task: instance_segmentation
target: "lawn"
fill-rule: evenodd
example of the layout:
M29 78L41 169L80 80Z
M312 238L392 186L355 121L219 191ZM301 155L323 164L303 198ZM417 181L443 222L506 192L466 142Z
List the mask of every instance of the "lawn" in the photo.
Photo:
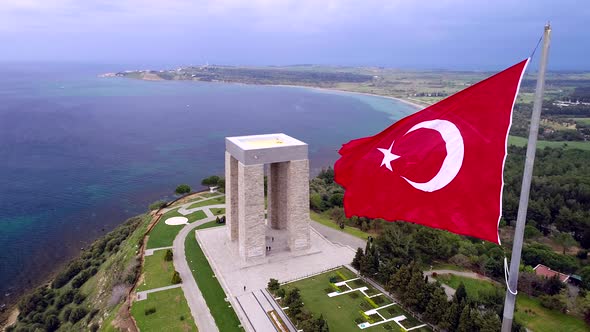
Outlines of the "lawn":
M181 288L176 288L148 294L147 300L133 302L131 313L135 319L139 328L142 332L151 331L168 331L172 332L179 331L198 331L194 322L188 305ZM146 315L146 309L155 308L156 312Z
M223 226L226 224L222 223L216 223L216 221L214 220L203 224L196 227L197 230L202 229L210 228L215 227Z
M225 195L220 197L219 197L202 201L192 204L187 208L189 209L211 205L224 204L225 204Z
M477 279L447 274L440 274L435 278L442 283L446 284L452 288L457 289L462 281L464 285L469 298L475 299L479 299L480 293L485 292L494 292L497 287L492 282L485 280Z
M315 211L310 211L310 215L311 219L321 224L337 230L342 231L349 234L362 239L366 241L371 234L364 232L357 228L353 227L346 226L342 229L332 220L328 216L314 212Z
M137 291L142 291L171 285L171 279L174 272L174 267L172 261L165 261L164 258L167 250L157 250L153 255L145 257L145 261L142 270L144 278L142 284L137 289Z
M245 331L240 326L241 324L235 312L228 302L225 301L226 295L215 276L213 271L194 236L193 232L186 237L185 244L185 252L188 264L191 270L199 288L214 319L220 331Z
M572 118L572 120L577 121L575 122L583 124L587 125L590 125L590 118Z
M550 147L555 148L564 147L568 149L573 149L590 150L590 142L582 141L547 141L539 140L536 147L541 149L546 147ZM509 136L508 142L510 145L521 146L527 146L528 139L521 137L513 136Z
M148 249L172 246L174 239L178 233L184 226L182 225L168 225L164 222L169 218L177 216L182 216L177 209L164 213L155 227L150 231L147 246ZM197 211L186 216L189 222L192 222L206 218L206 214L202 211Z
M305 307L317 318L321 313L327 321L331 331L347 331L356 332L360 331L358 324L365 321L362 317L360 312L369 310L374 308L364 297L360 291L350 293L333 297L328 297L327 292L332 290L330 284L330 277L337 277L339 281L343 275L347 279L357 277L351 271L345 268L335 270L298 281L286 284L282 287L287 291L295 287L300 289L302 299ZM362 331L402 331L394 321L368 328ZM397 305L380 310L385 317L404 315L407 317L412 317ZM378 300L380 306L391 303L391 299L385 298ZM410 327L415 325L411 324L418 321L411 321L405 320L400 323L406 323ZM353 288L364 285L360 283L350 284ZM379 297L375 297L371 299L374 301ZM392 309L391 313L385 310Z
M216 215L225 215L225 208L215 208L211 209L211 211L214 215L218 216Z
M558 311L548 309L541 306L539 300L522 293L517 294L517 302L515 316L518 321L524 324L527 328L536 332L548 331L546 332L563 331L574 332L581 331L589 331L584 321L576 317L564 314ZM457 276L448 277L439 275L437 279L454 288L458 287L460 282L464 282L468 296L481 290L487 290L496 288L489 281Z
M527 328L536 332L541 332L545 331L549 332L560 331L577 332L588 331L588 327L583 320L554 310L550 310L541 306L540 301L520 292L517 296L517 303L516 307L515 318L526 326Z

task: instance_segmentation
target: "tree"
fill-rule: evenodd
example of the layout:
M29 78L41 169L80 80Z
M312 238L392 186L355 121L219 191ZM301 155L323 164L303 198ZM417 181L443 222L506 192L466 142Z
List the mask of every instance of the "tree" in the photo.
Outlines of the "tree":
M463 283L464 282L461 282L458 287L456 291L454 296L454 300L458 303L460 303L466 300L467 296L466 288L465 287Z
M581 285L584 289L589 290L590 290L590 266L585 266L587 267L582 268L580 272L580 275L582 279L582 283Z
M343 199L344 195L341 193L335 193L330 196L330 201L331 205L341 207L343 206Z
M182 280L180 276L178 271L174 271L173 275L171 279L172 284L177 284L182 283Z
M75 307L71 312L68 318L69 321L73 323L75 323L85 317L88 312L88 311L86 308L82 307Z
M571 247L576 245L578 244L575 240L570 233L567 233L561 232L554 236L555 243L556 241L563 249L563 254L565 255L567 250Z
M478 327L480 332L500 332L501 323L500 317L496 313L492 311L486 310L481 314L477 316L479 316L477 322Z
M310 208L315 211L317 212L321 212L322 210L322 200L321 195L317 193L314 193L310 195Z
M358 272L360 269L360 265L362 260L364 256L362 248L358 248L354 258L351 264L351 266L355 268Z
M176 187L178 188L175 189L175 193L181 195L190 193L191 189L189 185L185 184L182 184Z
M204 186L212 187L213 186L217 186L219 185L220 177L218 176L213 175L203 179L201 183Z
M286 294L283 301L283 305L289 307L289 312L290 316L295 316L299 314L300 313L303 306L303 303L301 298L300 291L298 288L293 288Z
M565 286L558 277L557 275L547 279L546 280L543 286L543 289L547 295L554 295L559 293Z
M439 325L442 328L449 331L456 331L458 326L461 313L462 307L458 301L452 301L448 307Z
M280 285L277 279L275 279L271 278L267 285L267 288L274 293L274 292L280 288Z
M456 331L459 332L471 332L476 330L475 327L474 320L472 316L472 310L470 306L469 305L465 305L461 313L458 326Z
M172 261L173 259L173 254L172 250L168 249L165 254L164 259L166 261Z
M434 324L438 324L442 319L444 317L445 311L448 305L446 294L441 286L436 285L434 291L431 295L424 314L425 319L429 322Z

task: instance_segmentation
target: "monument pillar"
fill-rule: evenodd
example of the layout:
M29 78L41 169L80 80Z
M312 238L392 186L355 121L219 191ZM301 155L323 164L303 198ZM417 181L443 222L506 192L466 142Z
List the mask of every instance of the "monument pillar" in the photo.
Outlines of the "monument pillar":
M301 250L310 248L310 233L309 229L310 225L309 206L309 161L306 159L302 160L295 160L288 162L288 166L285 174L288 191L286 203L282 208L286 217L286 221L289 237L289 246L290 250Z
M252 165L245 165L238 161L238 230L239 248L240 256L247 260L253 258L265 256L265 246L264 203L264 164Z
M238 227L239 223L238 214L238 161L226 151L225 154L225 178L226 210L226 221L228 237L233 241L238 239Z

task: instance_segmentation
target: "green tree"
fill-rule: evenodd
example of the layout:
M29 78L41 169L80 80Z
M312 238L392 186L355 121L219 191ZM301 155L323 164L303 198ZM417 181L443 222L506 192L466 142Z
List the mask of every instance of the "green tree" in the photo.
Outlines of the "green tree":
M461 282L458 287L456 291L454 296L454 300L458 303L460 303L466 300L467 296L466 288L465 287L463 283L464 282Z
M476 328L472 313L472 309L469 305L465 305L461 313L458 326L457 328L457 332L471 332L476 330Z
M482 313L478 315L476 323L479 328L479 332L500 332L501 323L500 317L496 313L492 311L487 310Z
M449 331L456 331L458 326L461 313L463 307L460 307L460 303L456 301L452 301L448 307L439 325L442 328Z
M220 177L218 176L213 175L203 179L200 183L204 186L212 187L213 186L218 186L220 179Z
M173 275L171 279L172 284L178 284L182 283L182 280L180 276L178 271L174 271Z
M586 266L580 270L580 275L582 279L582 283L581 285L584 289L589 290L590 290L590 266Z
M321 212L322 210L322 200L321 195L317 193L314 193L310 195L310 208L315 211L317 212Z
M344 195L341 193L335 193L330 196L330 201L331 205L341 207L343 206L343 199Z
M557 243L562 247L564 256L566 252L570 247L575 246L578 244L572 236L571 234L561 232L554 236L555 243L556 242Z
M274 293L276 291L280 288L280 285L277 279L275 279L271 278L268 283L267 286L267 287L270 291Z
M175 193L181 195L185 194L190 193L191 189L189 185L185 184L182 184L176 187L178 188L175 189Z
M363 252L362 248L358 248L354 258L351 264L351 266L357 270L358 272L360 269L360 265L364 255Z
M432 293L424 314L424 318L429 322L434 324L438 324L443 318L445 314L446 309L448 305L446 294L443 289L443 288L437 285L433 293Z
M166 261L172 261L173 259L173 254L172 250L168 249L167 250L165 254L164 259Z

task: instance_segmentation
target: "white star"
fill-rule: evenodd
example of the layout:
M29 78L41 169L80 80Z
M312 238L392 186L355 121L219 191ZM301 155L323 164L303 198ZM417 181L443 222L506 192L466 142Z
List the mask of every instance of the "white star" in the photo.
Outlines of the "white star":
M390 171L394 171L393 170L391 166L391 162L399 158L400 158L400 156L393 154L391 150L392 150L394 142L393 141L389 149L386 149L378 148L379 151L383 153L384 156L382 162L380 166L381 166L385 165Z

